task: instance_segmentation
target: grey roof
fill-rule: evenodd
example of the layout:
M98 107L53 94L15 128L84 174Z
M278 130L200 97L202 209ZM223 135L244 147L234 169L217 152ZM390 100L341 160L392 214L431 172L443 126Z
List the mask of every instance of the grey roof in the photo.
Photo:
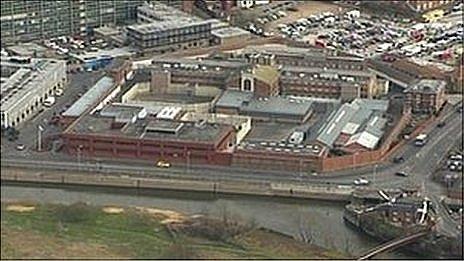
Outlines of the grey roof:
M357 105L365 109L371 110L386 111L388 108L389 101L388 100L370 99L356 98L352 103Z
M110 77L104 76L92 87L78 100L69 108L63 113L63 116L77 117L79 116L101 99L103 95L109 91L114 85L114 80Z
M325 57L324 50L317 48L309 48L295 47L284 45L273 44L273 45L248 46L243 49L243 53L266 53L280 55L304 56L308 55L309 56L321 57Z
M115 117L120 114L128 113L137 114L142 110L145 108L141 106L134 106L118 104L119 105L114 104L110 104L106 106L100 111L100 116L111 117Z
M129 111L125 111L120 113L115 116L115 122L124 123L132 122L136 120L137 118L137 113Z
M209 21L182 20L178 21L161 21L150 23L144 24L132 25L127 27L128 30L137 32L143 34L148 34L157 33L169 30L176 29L193 26L205 25L209 25L212 23Z
M246 62L240 61L225 60L215 59L205 59L197 60L199 59L179 58L155 58L153 61L154 64L168 63L175 64L179 63L180 64L197 65L201 65L215 67L240 68L244 67L248 67L250 66Z
M361 125L363 123L371 116L372 112L373 111L368 109L362 108L360 108L353 116L350 120L349 122L352 123Z
M348 76L370 77L374 75L374 74L368 71L359 70L341 69L326 68L314 67L292 66L284 65L281 70L282 71L297 73L306 73L327 74L334 74Z
M213 30L212 33L214 36L222 38L231 37L243 36L247 36L251 35L251 33L243 29L236 27L224 27L226 28L221 28Z
M159 121L149 118L139 119L135 122L128 122L121 128L111 128L114 121L114 117L105 117L94 114L92 115L85 115L78 120L71 128L69 132L73 133L99 135L105 136L109 135L119 137L123 137L135 139L153 139L165 141L183 142L203 142L211 144L215 143L224 135L233 128L229 125L221 124L211 124L207 123L202 126L196 126L192 123L183 123L182 127L177 123L170 121Z
M332 145L338 137L344 127L358 110L350 104L343 104L338 110L333 112L329 118L327 122L320 130L318 135L317 140L329 146L333 146Z
M37 97L43 96L45 89L56 84L61 78L66 76L65 71L66 64L64 61L51 59L31 59L31 62L26 64L14 62L10 60L13 57L4 57L2 56L0 60L0 66L2 70L2 74L9 71L14 72L3 79L4 80L0 87L1 99L0 98L1 111L7 111L21 104L25 104L25 101L33 100Z
M198 21L202 19L184 12L179 9L162 3L158 1L152 1L152 3L142 5L137 7L138 16L142 16L146 21L148 17L148 21L180 21Z
M216 107L230 107L239 109L242 105L244 101L249 101L253 98L253 93L247 92L235 91L231 90L229 91L225 91L215 104Z
M47 48L32 42L28 42L30 43L22 43L14 46L6 47L7 50L19 55L26 56L31 56L35 53L33 52L42 53L48 50L47 49Z
M181 130L185 123L180 122L168 121L150 121L145 128L146 133L147 132L154 132L169 133L176 134Z
M428 79L424 79L418 81L405 90L405 92L410 92L431 93L436 93L440 91L445 89L446 83L445 81L441 80Z
M387 122L387 119L380 117L382 116L378 114L380 113L374 113L374 114L369 120L366 124L364 130L377 137L380 138L383 136L383 129L385 126Z
M383 135L383 129L386 123L386 119L382 118L382 114L388 109L388 100L359 99L356 99L350 103L343 104L338 110L331 114L327 122L320 130L318 134L317 140L331 147L346 126L348 134L360 133L366 131L372 135L380 139ZM347 124L351 124L353 126L347 126Z
M217 107L224 107L235 108L246 114L261 113L267 114L290 115L304 115L308 113L312 106L313 102L308 100L295 99L277 96L278 97L258 98L253 97L253 93L229 90L224 92L215 105Z
M282 97L269 97L261 100L257 99L253 99L247 104L243 104L240 109L241 112L248 113L259 113L279 115L296 115L300 116L305 115L309 112L311 108L313 103L312 101L296 100L286 98Z

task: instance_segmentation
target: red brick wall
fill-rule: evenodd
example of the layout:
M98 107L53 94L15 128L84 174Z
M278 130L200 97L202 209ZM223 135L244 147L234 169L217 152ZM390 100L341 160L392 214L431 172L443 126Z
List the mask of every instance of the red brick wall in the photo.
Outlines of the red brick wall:
M228 147L229 143L234 144L235 135L233 135L233 129L231 128L215 143L209 143L156 140L142 140L129 138L106 136L83 135L68 133L61 135L64 142L64 151L72 155L78 155L79 152L82 157L92 157L133 158L145 160L156 161L163 159L173 162L178 162L183 163L189 160L191 164L198 164L231 165L232 153L222 152L221 150Z
M220 107L216 108L216 113L231 114L238 114L238 110L233 108L225 108Z
M297 80L280 79L280 84L283 94L292 95L298 95L316 97L339 98L341 94L341 88L334 85L327 86L325 85L320 85L309 82L306 84Z
M278 95L279 90L278 83L278 82L273 83L275 84L268 84L262 81L255 79L254 84L255 89L255 93L256 95L261 97L274 96Z
M253 169L296 171L303 171L307 172L311 170L320 171L321 169L321 164L320 158L316 157L303 156L299 155L294 155L286 153L278 153L276 152L272 153L265 151L249 151L239 150L234 153L232 163L234 166L238 166Z
M321 163L321 167L323 171L331 171L363 166L375 163L382 160L387 154L391 152L391 148L401 131L406 125L410 118L410 114L404 114L400 119L396 126L394 127L382 143L381 147L374 151L370 151L360 152L356 154L344 156L331 157L327 157L323 158Z
M122 84L125 80L126 74L132 70L132 62L129 60L122 62L122 65L116 68L113 68L108 71L109 73L113 78L117 84Z

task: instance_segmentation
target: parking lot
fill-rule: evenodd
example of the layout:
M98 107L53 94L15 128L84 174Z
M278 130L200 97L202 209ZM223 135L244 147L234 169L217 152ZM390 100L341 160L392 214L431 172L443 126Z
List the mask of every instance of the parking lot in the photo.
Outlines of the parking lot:
M290 23L297 20L312 14L328 11L335 11L341 8L330 3L319 1L304 1L294 0L292 1L278 1L272 2L268 5L258 6L248 10L241 10L237 20L237 24L242 26L251 32L257 35L266 37L275 35L278 31L278 25L284 23Z
M37 154L37 144L39 125L43 128L42 135L43 139L47 136L53 135L59 133L61 130L60 126L53 123L52 119L55 118L68 108L90 87L102 76L103 72L94 72L90 73L86 72L80 73L68 74L68 86L64 88L63 96L56 97L56 102L50 107L45 107L41 110L35 116L18 128L19 134L16 140L10 140L5 137L1 137L1 145L2 155L16 155L30 158Z
M456 141L455 146L449 150L447 154L440 163L439 167L435 172L433 176L436 181L444 184L447 186L451 186L451 184L459 179L463 179L463 152L462 137Z
M277 26L282 37L288 38L298 41L308 42L322 48L336 48L360 56L369 57L386 53L396 54L408 57L419 57L426 60L444 62L451 59L454 55L462 53L462 45L463 25L462 21L448 19L444 17L443 22L419 23L406 19L383 19L371 16L356 10L348 10L324 11L320 10L317 14L303 15L295 21L283 24L283 18ZM450 13L448 17L454 17L455 13Z

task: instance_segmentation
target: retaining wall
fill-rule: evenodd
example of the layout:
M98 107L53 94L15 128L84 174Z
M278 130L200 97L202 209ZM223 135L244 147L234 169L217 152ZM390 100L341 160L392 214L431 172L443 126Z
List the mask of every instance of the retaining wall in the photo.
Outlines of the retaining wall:
M56 171L38 172L29 169L15 168L1 168L1 181L25 183L53 184L58 185L72 185L95 186L140 189L157 189L201 192L261 196L268 196L289 197L305 199L316 199L332 201L349 201L353 189L349 186L331 186L313 185L303 186L296 184L286 183L282 183L227 181L204 181L181 179L145 178L135 176L93 173L91 174L83 172L67 172L66 174Z

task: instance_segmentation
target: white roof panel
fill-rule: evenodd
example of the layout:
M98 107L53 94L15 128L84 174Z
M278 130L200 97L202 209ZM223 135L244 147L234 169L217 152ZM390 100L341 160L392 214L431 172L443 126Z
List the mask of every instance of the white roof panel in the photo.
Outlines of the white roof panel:
M360 125L355 123L350 122L346 124L342 130L343 135L344 134L348 134L351 135L355 133L358 129Z
M354 135L350 138L346 144L347 145L354 144L352 143L357 143L364 147L371 149L373 149L377 144L380 139L380 138L373 135L365 131Z

